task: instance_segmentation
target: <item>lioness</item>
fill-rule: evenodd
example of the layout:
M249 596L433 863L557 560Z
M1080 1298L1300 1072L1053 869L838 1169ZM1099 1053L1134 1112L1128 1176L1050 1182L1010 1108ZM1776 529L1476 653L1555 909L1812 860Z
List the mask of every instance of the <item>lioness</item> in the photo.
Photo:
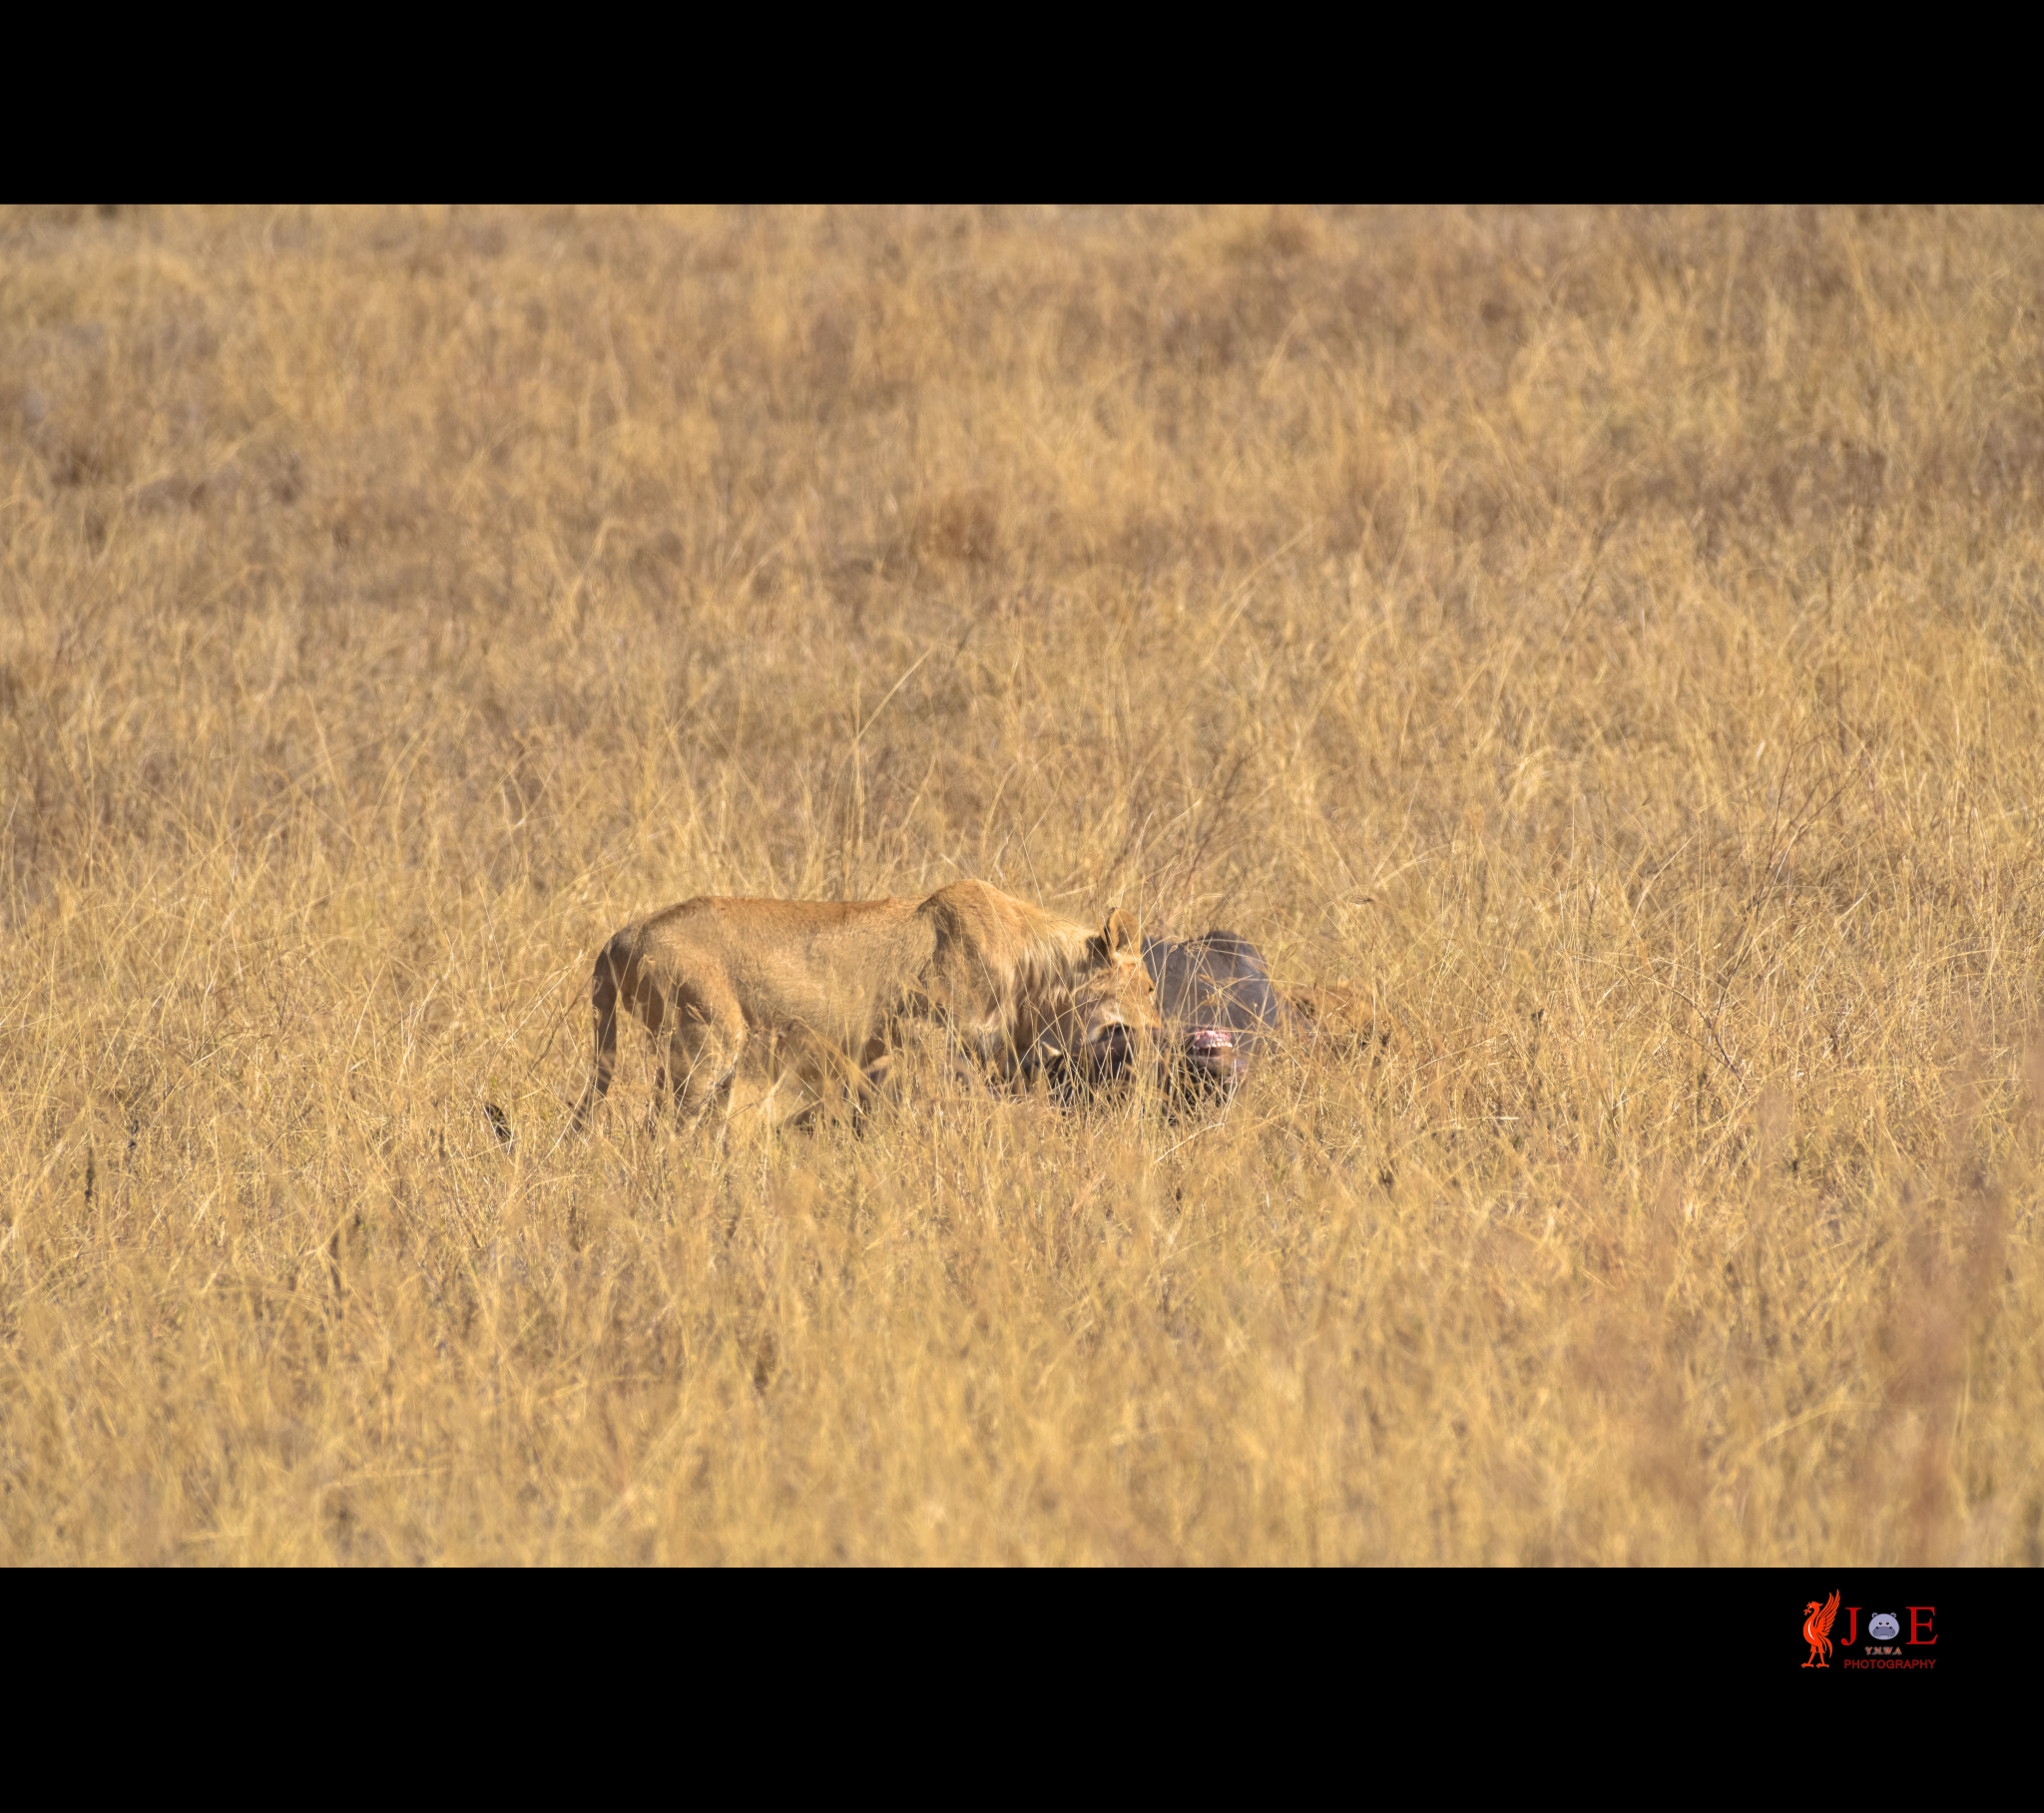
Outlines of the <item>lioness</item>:
M573 1118L578 1129L611 1085L620 1001L646 1025L663 1057L655 1088L693 1118L720 1101L725 1115L746 1112L777 1125L846 1098L860 1103L882 1083L906 1021L936 1020L980 1061L1005 1078L1023 1074L1029 1054L1055 1050L1099 1076L1127 1068L1135 1045L1161 1029L1153 984L1142 963L1140 927L1131 914L1115 909L1100 930L1056 916L977 881L961 881L918 901L806 902L701 897L618 931L596 960L592 985L595 1043L593 1074Z

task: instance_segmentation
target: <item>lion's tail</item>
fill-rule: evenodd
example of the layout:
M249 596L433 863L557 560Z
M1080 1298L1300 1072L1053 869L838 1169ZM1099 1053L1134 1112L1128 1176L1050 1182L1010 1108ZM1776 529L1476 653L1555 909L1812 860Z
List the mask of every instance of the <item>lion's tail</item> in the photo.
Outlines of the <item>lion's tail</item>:
M579 1131L599 1101L607 1094L615 1069L617 1045L617 1007L621 980L631 958L629 933L621 933L613 937L596 959L592 980L591 995L594 1030L593 1066L588 1085L573 1114L572 1131Z

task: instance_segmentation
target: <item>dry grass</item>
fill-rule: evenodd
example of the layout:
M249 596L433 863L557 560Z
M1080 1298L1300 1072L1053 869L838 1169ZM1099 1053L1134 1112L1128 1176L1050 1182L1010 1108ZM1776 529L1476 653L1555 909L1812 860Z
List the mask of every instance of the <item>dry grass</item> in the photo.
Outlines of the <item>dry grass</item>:
M18 1561L2038 1562L2044 1493L2038 1010L2044 228L2035 215L15 215L0 230L0 1555ZM593 1137L562 1137L586 1059L587 967L603 935L648 908L701 891L821 896L920 891L965 873L1077 913L1125 900L1160 925L1244 930L1294 980L1349 978L1391 1031L1369 1056L1267 1070L1227 1112L1175 1122L1142 1098L1080 1114L924 1092L869 1131L717 1141L648 1128L642 1044Z

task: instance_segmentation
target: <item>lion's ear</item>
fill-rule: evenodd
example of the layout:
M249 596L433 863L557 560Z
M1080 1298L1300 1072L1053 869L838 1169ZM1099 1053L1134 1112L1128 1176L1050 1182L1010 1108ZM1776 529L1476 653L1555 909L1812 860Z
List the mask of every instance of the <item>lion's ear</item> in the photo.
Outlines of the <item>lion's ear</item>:
M1117 908L1111 911L1103 929L1102 940L1109 955L1114 956L1137 951L1140 947L1140 926L1134 915L1123 909Z

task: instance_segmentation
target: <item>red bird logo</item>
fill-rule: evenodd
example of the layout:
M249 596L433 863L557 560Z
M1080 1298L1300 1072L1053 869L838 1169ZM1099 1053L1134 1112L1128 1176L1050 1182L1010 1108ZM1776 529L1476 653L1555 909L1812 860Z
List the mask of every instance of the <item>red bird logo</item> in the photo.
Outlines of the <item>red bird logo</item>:
M1808 1601L1801 1633L1810 1648L1809 1658L1801 1666L1828 1666L1828 1656L1832 1647L1829 1634L1839 1603L1839 1592L1835 1589L1825 1602Z

